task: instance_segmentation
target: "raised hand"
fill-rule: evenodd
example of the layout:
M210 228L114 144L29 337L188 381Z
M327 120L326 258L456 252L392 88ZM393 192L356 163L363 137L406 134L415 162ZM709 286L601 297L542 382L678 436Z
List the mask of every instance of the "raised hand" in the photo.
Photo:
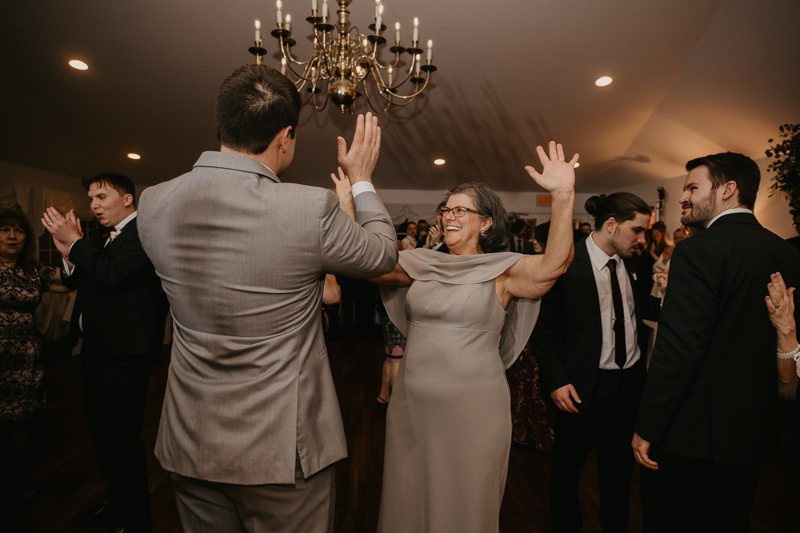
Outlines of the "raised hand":
M331 178L335 184L337 197L339 198L339 202L340 208L346 212L355 221L355 214L354 205L350 181L347 178L342 168L338 168L339 177L332 173Z
M793 297L795 289L786 287L785 283L780 273L771 274L771 281L768 285L768 289L769 295L765 297L767 307L770 319L773 325L779 333L786 333L796 330L796 325L794 319L795 306Z
M425 246L425 248L431 248L440 242L442 237L442 232L437 225L434 225L429 228Z
M655 274L654 275L654 281L656 282L658 291L665 295L668 283L669 269L661 265L656 264L655 267L661 271Z
M358 116L355 134L349 152L345 140L341 137L337 137L338 149L338 162L352 185L360 181L371 181L371 176L378 159L381 135L381 131L378 125L378 119L368 112L366 118L362 115Z
M552 141L549 144L549 158L542 146L537 146L537 152L543 167L542 174L538 173L534 167L530 166L524 167L530 176L541 186L551 193L566 192L574 192L575 175L574 170L574 166L577 162L580 155L576 153L568 163L565 160L563 146Z

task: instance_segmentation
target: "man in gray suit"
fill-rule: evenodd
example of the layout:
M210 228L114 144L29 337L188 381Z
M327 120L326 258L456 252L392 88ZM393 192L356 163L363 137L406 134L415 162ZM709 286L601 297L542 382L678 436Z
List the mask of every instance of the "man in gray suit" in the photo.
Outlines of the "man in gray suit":
M356 221L340 209L336 195L325 189L282 183L278 177L292 162L301 101L296 87L275 70L259 64L239 68L224 81L217 98L217 130L221 151L203 153L190 173L143 191L140 201L139 228L142 245L155 266L171 304L175 327L171 364L155 453L164 468L172 473L180 515L185 531L332 532L334 503L334 462L347 456L343 426L326 352L321 321L321 303L325 272L369 279L390 272L397 262L396 237L390 218L370 182L378 154L381 135L376 118L359 116L351 149L338 137L338 161L352 184Z

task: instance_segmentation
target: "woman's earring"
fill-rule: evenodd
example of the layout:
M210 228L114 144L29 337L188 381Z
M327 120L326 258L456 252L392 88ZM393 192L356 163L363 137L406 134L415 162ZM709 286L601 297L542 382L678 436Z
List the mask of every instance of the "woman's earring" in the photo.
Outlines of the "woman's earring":
M481 237L485 237L485 231L481 231L480 234Z

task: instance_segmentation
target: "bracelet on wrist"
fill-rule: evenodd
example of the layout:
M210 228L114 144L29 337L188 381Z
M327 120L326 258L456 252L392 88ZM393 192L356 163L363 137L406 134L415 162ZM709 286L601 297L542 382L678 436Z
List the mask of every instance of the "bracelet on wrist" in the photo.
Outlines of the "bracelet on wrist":
M777 359L797 359L800 354L800 342L797 346L793 351L784 353L782 352L777 352Z

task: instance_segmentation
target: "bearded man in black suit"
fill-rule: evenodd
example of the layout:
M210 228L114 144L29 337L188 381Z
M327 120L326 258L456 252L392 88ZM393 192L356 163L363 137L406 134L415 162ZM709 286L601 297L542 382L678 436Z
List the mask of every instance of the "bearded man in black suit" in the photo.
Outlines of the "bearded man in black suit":
M800 283L800 252L758 223L753 211L761 174L755 162L743 155L727 152L695 159L686 163L687 175L680 201L684 226L705 228L679 245L672 255L669 282L632 445L641 469L640 485L645 532L749 532L749 518L761 465L772 461L777 447L778 406L776 356L777 337L764 305L771 273L780 272L790 287Z
M166 312L165 299L153 266L139 242L133 184L129 178L115 174L103 174L84 181L93 212L106 231L96 231L86 241L73 211L63 218L52 206L44 214L42 222L54 238L55 243L64 258L63 284L78 290L70 327L69 346L74 346L82 333L81 366L84 399L89 429L103 479L109 484L107 492L101 503L73 518L73 524L79 525L104 519L110 522L112 532L151 531L150 505L144 446L141 434L150 373L160 348Z

